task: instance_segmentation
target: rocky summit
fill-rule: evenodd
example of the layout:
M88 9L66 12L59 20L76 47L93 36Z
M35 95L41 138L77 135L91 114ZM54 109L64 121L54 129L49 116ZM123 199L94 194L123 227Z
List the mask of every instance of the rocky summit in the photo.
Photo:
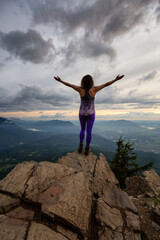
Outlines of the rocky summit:
M140 225L140 219L137 209L128 194L120 189L118 181L109 166L104 155L100 154L99 159L91 153L87 156L83 154L79 154L75 151L64 156L54 163L44 161L39 163L34 161L20 163L3 179L0 182L0 239L7 240L142 240L142 231Z

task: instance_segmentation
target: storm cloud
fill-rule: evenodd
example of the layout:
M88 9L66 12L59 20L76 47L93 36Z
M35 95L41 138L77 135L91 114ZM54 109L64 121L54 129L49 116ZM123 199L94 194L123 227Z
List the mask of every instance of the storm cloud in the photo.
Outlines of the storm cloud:
M159 108L159 88L158 75L160 70L158 61L159 51L158 24L160 13L160 8L157 0L89 0L70 1L60 0L38 0L34 1L30 0L2 0L0 3L0 63L1 77L0 96L0 108L2 112L42 111L43 116L47 118L45 111L52 110L58 113L50 117L60 118L65 116L58 114L68 111L66 117L75 113L79 109L80 98L75 94L68 91L64 85L59 85L50 81L53 75L58 75L65 81L76 84L81 77L86 74L90 74L94 77L96 85L105 82L119 74L125 74L125 79L118 85L114 85L97 94L95 101L96 109L102 110L107 109L128 109ZM47 90L51 87L54 90Z
M145 75L141 78L139 80L140 82L152 80L156 77L157 73L157 71L151 71L153 72L146 74L148 75Z
M155 11L156 17L157 17L157 21L159 24L160 20L160 0L159 1L159 7L158 5Z
M63 57L62 63L66 65L66 66L73 62L77 60L77 57L91 58L94 59L103 56L108 57L111 61L115 59L116 55L116 51L111 46L107 46L107 45L101 42L91 41L86 40L85 42L71 41L68 46L64 47L59 50L59 52Z
M56 92L53 90L44 90L40 87L36 85L31 86L21 85L19 90L14 94L11 95L10 92L3 88L0 88L0 111L21 111L44 110L58 110L62 107L64 110L71 109L71 105L73 109L79 108L80 100L77 95L77 102L73 96L61 93ZM96 106L97 110L100 106L101 109L110 108L114 108L118 109L121 104L133 104L139 107L143 105L143 107L153 106L159 103L159 100L148 94L144 94L140 96L134 94L136 90L132 94L121 97L118 92L118 89L114 88L110 88L108 92L104 91L100 94L97 94L95 101ZM65 117L58 113L53 117Z
M15 111L20 111L37 110L37 109L41 110L52 109L56 109L60 107L65 107L70 105L72 100L71 97L62 95L63 94L58 94L57 92L44 90L38 86L24 86L22 85L20 89L16 94L12 95L11 96L9 92L2 88L0 88L0 95L1 93L0 102L0 110Z
M32 12L33 22L36 24L41 24L52 23L55 28L63 28L63 33L65 32L70 34L79 28L83 28L85 32L85 36L92 34L92 37L94 32L98 32L98 37L103 37L107 40L113 40L114 37L118 35L118 36L126 32L135 26L143 20L143 18L146 14L146 7L152 2L149 0L136 0L130 1L126 0L122 1L114 0L107 0L88 1L88 5L85 0L78 3L75 1L71 1L69 5L65 0L61 0L57 1L56 0L36 1L30 1L28 2Z
M108 89L106 89L99 93L98 92L95 100L97 107L103 108L103 109L107 108L111 109L115 109L124 108L121 106L126 104L131 106L135 106L135 108L144 108L153 107L159 104L160 100L158 97L154 96L151 95L153 94L144 93L142 94L138 93L138 89L134 89L123 95L119 92L119 88L115 87L111 87Z
M11 31L7 33L0 32L0 47L8 51L10 55L14 56L19 58L25 62L30 62L38 64L50 61L53 57L54 47L51 40L52 39L44 40L40 34L40 33L35 30L29 29L26 33L21 31Z
M64 43L62 47L55 48L57 53L63 58L61 62L65 65L68 65L73 62L78 60L79 57L96 58L103 56L109 57L109 60L114 60L116 56L116 50L111 45L115 38L120 36L128 32L139 24L142 24L147 14L147 9L151 3L151 0L135 0L131 1L125 0L121 1L115 0L100 0L92 1L94 0L83 1L85 0L78 1L70 0L69 4L64 0L47 0L43 1L39 0L35 1L30 0L24 1L15 0L14 2L18 4L25 13L30 11L31 17L30 17L32 26L36 27L38 25L49 25L53 30L53 39L54 35L59 38L59 42ZM10 54L20 58L24 61L29 61L35 63L42 63L48 61L53 57L54 47L50 39L44 40L38 32L30 29L26 33L18 31L13 31L6 34L1 32L1 47L7 50Z
M109 60L114 60L117 54L115 49L111 45L115 38L127 33L132 29L143 22L147 13L147 9L151 3L150 0L135 0L131 1L125 0L121 1L113 0L82 1L75 1L71 0L69 4L64 0L53 0L39 1L41 0L33 1L29 0L28 3L32 16L33 25L45 25L47 24L53 28L57 36L63 41L66 39L68 43L64 47L60 48L59 52L63 58L62 63L67 66L72 62L77 61L78 57L96 58L103 56L109 57Z

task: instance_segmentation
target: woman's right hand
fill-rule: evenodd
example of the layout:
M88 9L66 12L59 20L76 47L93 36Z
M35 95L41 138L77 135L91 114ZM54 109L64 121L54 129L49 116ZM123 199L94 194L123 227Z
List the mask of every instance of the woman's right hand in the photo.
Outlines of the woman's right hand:
M60 82L62 81L60 77L59 79L58 75L57 77L54 77L54 79Z
M116 76L115 80L119 80L123 78L125 76L123 75L117 75L117 78Z

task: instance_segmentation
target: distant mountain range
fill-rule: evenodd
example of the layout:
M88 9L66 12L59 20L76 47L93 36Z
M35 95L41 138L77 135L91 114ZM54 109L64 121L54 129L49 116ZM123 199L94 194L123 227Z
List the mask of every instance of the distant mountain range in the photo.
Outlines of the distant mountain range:
M28 161L32 160L39 161L51 161L56 162L59 157L70 151L73 151L78 148L79 142L79 132L80 128L76 126L70 121L55 120L47 121L25 121L18 119L11 120L4 118L0 118L0 162L1 166L0 170L1 178L7 174L17 163L24 161ZM107 159L111 160L113 157L117 147L116 143L101 136L93 134L92 138L91 147L93 153L98 154L101 152L106 155ZM108 126L119 129L120 126L127 131L132 129L132 131L139 131L140 126L130 121L120 120L115 121L106 121L96 122L97 126L99 124L103 125L104 132L107 127ZM154 169L160 174L160 155L156 154L139 151L138 154L138 163L142 165L146 164L151 161L155 162ZM36 131L26 130L31 129L38 129L41 131ZM107 132L110 134L108 129Z
M57 120L53 120L43 121L44 120L38 121L27 121L19 119L15 118L17 119L12 118L12 122L13 121L19 126L25 129L39 130L48 132L53 135L57 134L61 134L68 133L66 134L75 133L77 129L77 127L72 122L68 121Z
M30 130L27 130L19 126L18 126L12 121L5 118L0 117L0 150L15 146L16 146L23 143L27 143L48 137L49 135L51 135L46 132L42 132L38 131L39 132L34 132Z
M135 128L139 128L140 126L134 122L126 120L111 120L109 121L99 121L95 122L95 125L99 125L100 124L107 127L126 127L124 128L130 127Z
M13 121L7 119L2 117L0 117L0 126L14 125L15 125L13 122Z
M34 120L33 121L29 120L30 121L23 120L16 118L12 118L12 121L18 125L20 126L27 127L39 127L54 126L59 127L64 126L68 127L66 126L73 126L71 127L75 126L72 122L68 121L56 120L43 120L39 121L38 119L38 121Z
M39 140L44 139L52 135L70 134L74 134L78 132L79 132L79 128L69 121L56 120L42 121L25 121L20 119L14 118L13 117L10 121L9 119L0 117L0 150L19 145L19 144L30 143Z

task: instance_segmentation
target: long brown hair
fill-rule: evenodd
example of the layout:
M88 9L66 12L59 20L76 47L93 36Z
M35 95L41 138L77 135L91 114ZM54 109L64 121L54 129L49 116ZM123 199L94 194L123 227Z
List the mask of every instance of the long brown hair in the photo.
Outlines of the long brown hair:
M81 87L85 89L86 88L90 88L94 86L94 81L91 75L86 75L82 78L81 83Z

